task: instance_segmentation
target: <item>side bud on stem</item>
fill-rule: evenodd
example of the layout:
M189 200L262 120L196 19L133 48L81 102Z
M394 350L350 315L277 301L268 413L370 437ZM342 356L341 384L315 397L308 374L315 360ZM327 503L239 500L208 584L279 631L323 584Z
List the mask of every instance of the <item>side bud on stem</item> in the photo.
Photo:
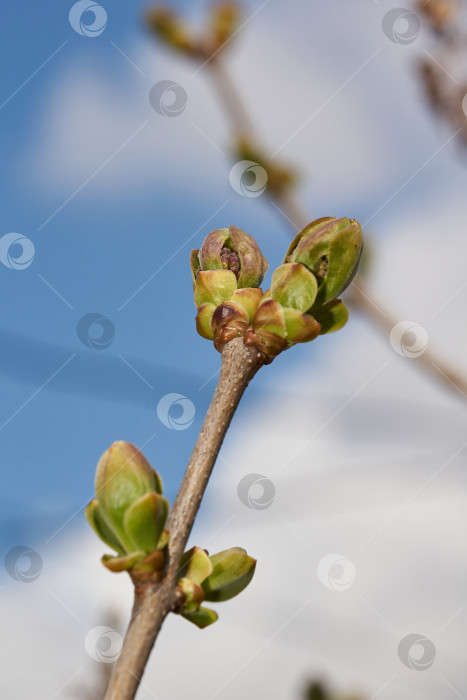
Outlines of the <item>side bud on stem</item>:
M256 565L256 560L248 556L245 550L240 548L231 548L210 557L206 551L198 547L194 547L183 555L180 570L182 577L178 580L177 589L177 600L174 611L202 629L213 623L219 618L215 611L201 606L202 601L221 602L231 599L243 591L253 578Z
M273 273L271 287L264 296L245 336L245 343L256 347L267 362L271 362L278 353L296 343L310 342L320 335L336 331L344 326L348 318L348 312L338 297L350 283L356 273L363 245L360 225L354 220L327 217L314 221L304 228L293 240L282 265Z
M362 232L358 222L344 218L325 217L312 222L301 231L292 242L287 252L284 262L291 262L301 263L316 276L318 283L318 291L314 307L322 306L338 297L348 286L356 274L363 247Z
M98 463L95 482L96 496L88 505L85 512L87 520L98 536L116 552L118 556L106 555L102 556L102 563L113 572L129 571L135 585L161 582L166 561L166 548L169 541L169 533L164 529L170 506L162 494L162 483L160 477L134 445L123 441L114 443L102 456ZM244 549L234 548L221 552L210 557L205 550L195 546L183 554L177 574L177 583L173 611L203 629L218 619L217 612L201 606L204 600L218 602L227 600L239 594L251 582L257 561L248 556Z
M116 552L118 556L104 555L102 562L109 570L116 572L129 570L135 578L149 576L159 581L164 564L164 549L168 541L168 533L164 529L169 510L169 504L162 494L162 483L160 477L137 448L128 442L117 441L102 455L97 467L95 483L96 497L88 505L85 512L88 522L100 538Z

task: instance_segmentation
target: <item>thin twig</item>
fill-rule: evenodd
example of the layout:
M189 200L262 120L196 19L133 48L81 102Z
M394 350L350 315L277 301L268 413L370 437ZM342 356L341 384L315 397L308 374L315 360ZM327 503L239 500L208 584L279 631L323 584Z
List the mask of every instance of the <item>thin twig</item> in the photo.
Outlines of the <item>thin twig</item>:
M263 363L255 350L244 345L243 338L236 338L225 345L222 351L222 365L218 384L198 437L167 525L170 534L169 563L162 584L151 582L135 584L135 599L132 617L116 667L104 700L132 700L135 696L151 651L166 616L173 610L176 584L181 559L205 490L225 435L245 389Z
M434 378L440 381L444 386L454 390L465 399L467 398L467 378L459 371L448 363L428 346L421 355L413 360L416 365L424 369ZM389 335L392 329L399 320L394 317L390 310L384 307L380 300L376 300L373 294L369 291L365 281L361 276L357 276L348 291L347 298L361 309L372 319Z
M206 66L213 82L215 86L215 91L225 109L226 116L234 133L236 140L245 136L254 137L254 130L252 122L237 88L230 76L223 63L222 54L218 54L210 59Z

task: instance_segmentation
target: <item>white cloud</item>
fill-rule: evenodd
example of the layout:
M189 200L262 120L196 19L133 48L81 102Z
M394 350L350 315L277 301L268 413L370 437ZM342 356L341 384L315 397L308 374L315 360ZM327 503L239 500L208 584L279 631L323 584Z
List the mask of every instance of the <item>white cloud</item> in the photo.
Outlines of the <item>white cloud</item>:
M386 114L400 88L402 67L407 68L407 54L396 52L381 32L379 17L368 13L367 3L361 3L361 20L352 36L340 36L339 53L333 56L326 33L331 29L332 18L325 12L320 19L324 29L310 40L306 24L314 21L315 8L301 7L302 27L289 27L282 13L269 6L242 31L237 45L225 59L236 83L246 95L263 144L273 152L287 142L280 156L296 165L308 179L311 175L316 199L332 195L342 203L356 197L361 200L383 190L393 181L412 136L398 125L394 133L393 113ZM141 131L110 161L83 191L83 196L107 191L112 193L159 186L203 190L211 196L221 187L225 193L229 166L217 149L228 151L230 133L209 84L209 66L193 76L196 65L143 41L121 47L140 70L135 69L109 44L108 49L112 70L80 56L80 61L64 62L61 78L50 88L38 110L38 122L26 147L29 176L40 189L65 195L78 188L141 127ZM161 117L149 105L148 94L153 84L165 78L179 82L189 94L186 110L176 118ZM398 105L401 123L410 124L417 110L415 103L405 100ZM376 101L375 82L385 86ZM321 60L325 51L329 61Z
M344 690L360 689L368 698L395 676L383 692L387 700L440 697L446 694L442 676L463 695L467 690L462 670L465 665L464 641L465 611L448 621L465 603L466 568L463 562L460 534L466 525L462 453L447 463L464 439L462 408L428 406L418 399L385 403L365 390L342 410L348 392L330 398L314 388L307 398L294 396L262 407L260 415L243 415L215 470L192 541L214 552L230 546L242 545L259 560L253 584L237 599L217 606L221 620L204 633L173 616L166 622L145 676L140 699L182 697L236 699L243 694L274 698L297 697L305 678L323 674ZM90 533L72 535L66 528L56 549L43 548L44 571L35 583L10 585L2 593L4 627L9 630L0 648L5 670L2 685L7 698L29 697L34 687L35 698L47 700L80 669L84 669L56 696L70 699L76 684L94 680L99 665L87 656L83 642L90 627L109 624L108 611L117 609L127 618L130 608L130 584L125 575L110 575L97 561L105 548ZM424 672L409 671L397 658L399 639L414 632L426 635L436 646L437 658L431 669ZM249 472L259 472L274 482L277 497L268 509L247 509L237 497L238 481ZM330 590L321 581L316 568L324 556L334 552L349 558L356 567L355 582L343 591ZM281 470L281 465L301 446L305 448ZM405 433L397 426L411 422ZM28 675L21 672L28 658ZM340 578L339 568L330 573Z
M385 339L355 317L342 335L318 340L324 352L291 350L299 360L287 366L280 358L266 371L285 393L280 401L268 400L252 415L240 414L209 488L193 541L214 551L235 545L245 546L260 562L252 585L239 599L218 606L221 621L202 633L174 616L164 625L139 698L212 697L235 700L239 697L299 698L301 684L308 676L324 673L343 689L358 689L369 698L390 681L380 696L388 700L414 700L448 695L442 676L461 694L466 694L464 641L466 572L460 534L466 530L463 453L454 456L465 440L464 407L413 369L417 361L399 357ZM226 162L190 123L192 119L222 149L229 136L202 75L190 84L188 66L156 54L154 74L152 49L123 47L149 78L128 72L118 84L94 66L72 66L50 94L30 158L32 175L50 192L67 194L79 185L148 118L150 123L95 179L86 192L118 192L157 184L209 189L209 196L228 179ZM85 655L83 639L91 626L106 623L101 613L109 603L130 612L129 584L125 576L111 576L97 564L103 549L88 533L71 540L65 529L60 547L48 557L47 568L35 584L3 590L5 635L0 650L7 671L2 684L7 697L49 698L83 665L87 674L97 668ZM467 334L457 319L465 317L463 199L438 179L443 196L414 198L416 213L401 211L396 200L385 211L373 274L376 290L406 317L427 327L431 344L461 362L465 357ZM337 199L367 191L390 195L416 167L400 141L396 150L381 130L404 60L398 47L381 45L380 63L386 79L384 95L369 108L360 99L368 84L343 91L317 118L318 129L304 128L283 152L315 172L315 179L334 184ZM268 22L257 21L232 59L234 75L245 81L244 87L256 110L263 104L264 140L273 145L285 140L293 103L309 115L328 95L334 67L308 68L303 32L293 49L290 31L281 32L268 15ZM167 77L189 86L189 105L181 117L164 119L152 111L146 98L153 81ZM425 672L409 671L397 658L397 644L402 637L415 631L428 636L438 649L435 664ZM323 586L316 572L320 559L331 551L343 554L356 563L356 581L347 591L335 592ZM235 495L240 478L255 471L273 480L277 495L271 507L261 511L246 508ZM372 53L372 31L379 16L373 13L359 29ZM409 99L404 107L409 122L417 113ZM56 697L71 698L71 684ZM320 372L307 369L316 360ZM415 136L407 129L407 143ZM203 177L193 177L201 166Z

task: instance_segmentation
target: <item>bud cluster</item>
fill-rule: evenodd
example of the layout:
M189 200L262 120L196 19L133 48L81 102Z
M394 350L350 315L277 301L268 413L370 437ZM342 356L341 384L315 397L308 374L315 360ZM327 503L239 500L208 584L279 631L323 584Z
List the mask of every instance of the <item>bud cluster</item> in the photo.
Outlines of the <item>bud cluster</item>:
M168 533L164 529L169 510L169 503L162 495L162 482L158 474L134 445L123 441L118 441L105 451L97 465L95 484L96 497L88 505L85 512L87 520L100 538L116 552L118 556L104 555L101 562L112 571L117 572L128 570L135 572L160 574L164 565L164 549L168 542Z
M191 258L195 303L198 309L196 323L199 334L214 341L217 351L234 337L243 336L246 345L255 347L267 364L282 351L295 344L311 341L320 335L336 331L344 326L348 318L348 313L339 296L350 283L357 269L363 247L361 227L356 221L343 218L325 217L310 223L292 241L282 265L273 272L270 289L264 293L259 288L268 266L255 240L242 230L232 226L214 231L207 236L200 250L192 251Z
M170 505L162 495L162 483L160 477L137 448L128 442L117 441L102 456L97 466L95 483L96 497L88 505L85 512L88 522L100 538L115 551L117 555L104 555L101 562L112 572L129 571L135 582L149 581L157 582L163 580L169 534L165 527ZM239 594L250 582L255 571L256 561L240 548L233 548L211 556L204 550L198 547L194 547L183 555L178 573L174 611L202 629L218 619L217 612L200 606L203 601L218 602L228 600Z
M198 547L194 547L183 554L180 570L181 576L177 583L176 594L177 600L174 612L181 614L184 618L201 628L208 626L217 620L218 616L216 612L201 605L204 601L213 602L220 602L228 600L236 596L243 591L253 578L256 565L256 560L247 555L246 550L239 548L232 548L210 556L205 550Z

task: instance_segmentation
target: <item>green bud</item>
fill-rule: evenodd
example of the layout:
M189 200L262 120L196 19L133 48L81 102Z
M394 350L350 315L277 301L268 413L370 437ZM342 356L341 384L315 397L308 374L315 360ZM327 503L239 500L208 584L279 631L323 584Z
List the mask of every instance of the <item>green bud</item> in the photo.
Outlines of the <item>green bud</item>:
M132 570L132 575L144 576L148 572L155 575L163 568L165 559L163 549L167 546L169 533L164 528L170 507L166 499L162 497L162 483L159 476L135 446L123 441L114 443L102 456L97 467L95 485L97 497L90 502L85 511L88 522L101 539L115 550L119 556L105 555L102 559L103 564L112 571Z
M232 339L244 335L256 312L262 297L262 292L258 287L263 278L268 266L255 240L244 231L233 226L227 228L214 230L206 237L200 250L192 250L190 258L190 264L194 287L194 297L197 308L196 325L198 333L206 339L213 340L217 350L221 351L223 346Z
M268 264L262 255L259 247L255 240L243 230L230 225L228 228L213 230L205 239L199 252L193 251L190 258L192 273L196 282L196 273L199 277L200 271L217 270L231 270L235 276L238 288L259 287L264 277ZM196 264L196 253L198 257L198 268ZM228 301L225 297L222 301Z
M347 323L348 317L348 312L341 300L337 299L330 302L324 306L317 309L313 314L316 320L321 326L320 334L325 334L332 333L341 329Z
M233 295L231 301L241 305L248 315L249 322L252 321L263 295L262 290L258 288L242 288L236 290Z
M169 508L169 502L162 496L154 492L149 492L132 504L126 511L124 517L124 528L134 548L149 553L158 548L158 544L163 531L168 516Z
M137 551L127 555L119 557L115 557L111 555L105 555L101 558L102 564L111 571L117 573L130 570L144 557L144 552L140 551Z
M214 340L214 332L211 325L212 317L217 306L211 303L205 303L198 307L196 318L196 328L199 335L206 339L210 340Z
M256 564L256 560L248 556L245 550L240 548L233 548L211 556L210 559L213 569L211 574L202 582L202 586L205 600L210 601L226 601L238 595L250 582L253 577Z
M272 333L280 337L285 339L287 334L282 306L278 302L271 298L266 294L259 306L253 320L253 329L256 331Z
M191 622L201 629L203 629L208 626L212 624L218 620L218 616L216 612L207 608L199 607L198 609L192 612L183 612L182 615L185 619Z
M221 270L199 271L195 287L194 296L196 308L206 303L211 303L217 306L223 302L230 300L237 287L237 281L233 272L229 270Z
M273 272L270 292L273 299L278 302L284 307L288 307L299 311L304 312L311 308L316 298L318 290L318 284L315 275L306 268L303 264L295 263L285 263L278 268Z
M181 607L183 612L191 612L197 610L204 599L204 592L202 587L197 583L188 578L180 578L177 583L177 591Z
M85 510L85 515L90 525L101 540L113 549L120 555L124 555L125 551L121 543L111 528L104 519L100 508L97 499L93 498Z
M291 263L302 263L316 276L318 283L318 291L314 307L319 307L336 298L350 283L356 273L363 246L361 226L355 221L344 218L327 217L313 222L306 227L296 236L288 250L284 262Z
M271 290L265 293L255 315L251 326L245 334L244 343L249 346L255 347L264 357L264 362L269 363L281 352L294 344L311 341L317 337L322 327L312 315L290 306L285 306L270 296L274 294L289 304L305 307L313 296L304 292L298 286L294 289L295 281L304 280L304 286L309 284L309 289L315 290L316 280L310 283L310 278L314 277L303 265L285 264L274 273L273 278L274 285Z
M335 217L324 217L317 219L310 223L296 235L290 244L284 259L284 263L289 262L293 262L296 261L292 259L292 255L295 250L304 237L307 237L311 235L316 231L323 225L335 220Z
M97 467L95 483L96 494L102 515L121 543L127 553L133 552L135 548L125 529L124 520L126 512L136 501L149 492L162 493L162 484L159 476L136 447L128 442L117 441L102 455Z
M289 344L302 343L312 341L320 334L321 330L320 324L313 316L299 311L293 308L284 308L283 311L285 324L287 332L287 340Z
M195 546L182 555L179 571L181 578L187 578L196 583L200 584L212 573L213 567L210 559L206 551L199 547Z

